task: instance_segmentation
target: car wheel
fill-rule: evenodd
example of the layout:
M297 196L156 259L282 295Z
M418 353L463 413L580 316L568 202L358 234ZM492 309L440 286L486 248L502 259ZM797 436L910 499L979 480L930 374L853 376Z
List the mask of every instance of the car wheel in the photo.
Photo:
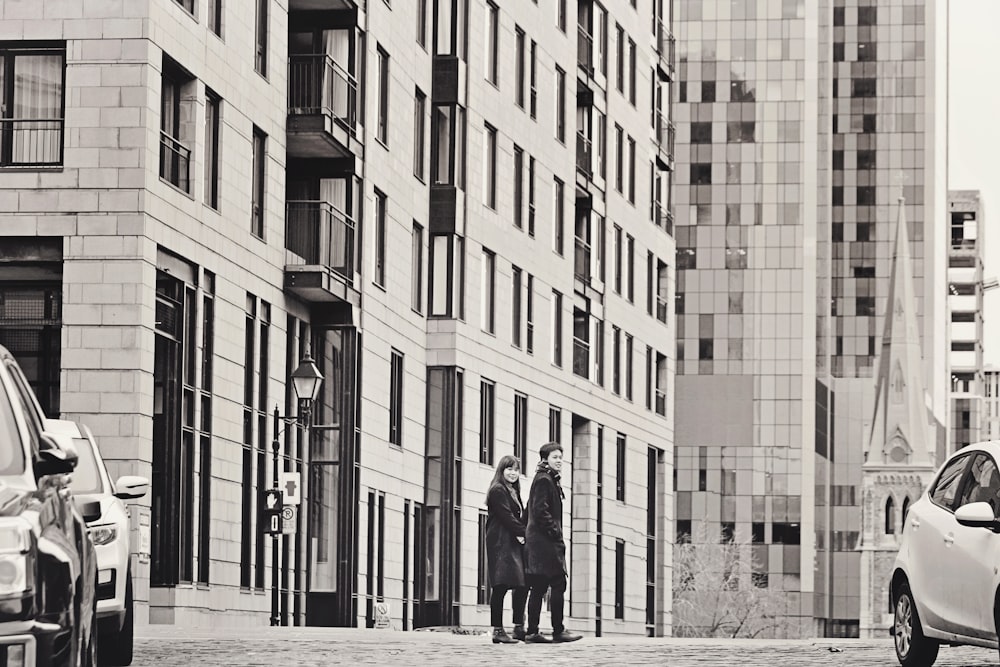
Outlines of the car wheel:
M900 586L896 599L894 613L894 641L897 658L903 667L930 667L935 662L939 648L939 641L924 636L912 594L907 583L903 582Z
M104 665L121 666L131 665L133 658L134 624L132 579L129 571L126 577L125 606L123 622L120 629L103 637L101 643L100 664Z

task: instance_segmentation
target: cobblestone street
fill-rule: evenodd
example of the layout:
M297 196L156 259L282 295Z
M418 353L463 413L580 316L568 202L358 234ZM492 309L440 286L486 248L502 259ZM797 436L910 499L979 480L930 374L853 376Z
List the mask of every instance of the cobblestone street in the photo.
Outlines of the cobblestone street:
M170 665L319 665L342 664L373 665L468 665L498 663L506 665L593 665L654 664L675 667L728 665L749 666L821 666L883 667L897 665L890 640L841 640L821 639L796 641L700 640L588 637L576 643L550 646L528 645L493 645L485 635L467 636L436 632L408 632L355 629L312 628L187 628L171 626L137 627L135 667ZM996 652L984 649L942 647L936 665L943 667L980 667L998 664Z

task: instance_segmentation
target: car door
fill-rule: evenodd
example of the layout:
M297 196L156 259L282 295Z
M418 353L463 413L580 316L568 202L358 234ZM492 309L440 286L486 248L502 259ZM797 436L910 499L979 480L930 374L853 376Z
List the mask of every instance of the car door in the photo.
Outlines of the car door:
M967 452L954 458L945 465L928 492L927 502L917 502L910 508L907 518L910 531L910 564L909 573L911 589L920 608L923 624L945 632L959 632L959 627L948 608L950 596L949 589L955 583L949 579L952 573L951 559L953 542L948 536L957 524L954 519L953 508L964 473L971 457Z
M996 632L993 616L994 583L994 570L1000 550L1000 536L986 528L962 526L955 520L952 530L947 534L953 537L950 569L954 585L946 591L946 609L964 634L987 639L995 636ZM985 451L974 455L959 493L956 509L966 504L976 502L986 502L992 505L995 516L1000 505L1000 471L995 460Z

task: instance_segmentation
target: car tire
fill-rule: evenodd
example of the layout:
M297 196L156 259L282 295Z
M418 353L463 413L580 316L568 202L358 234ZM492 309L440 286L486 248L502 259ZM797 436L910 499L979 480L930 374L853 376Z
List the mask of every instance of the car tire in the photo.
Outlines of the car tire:
M939 648L939 642L935 639L926 637L923 633L922 628L912 594L907 582L902 582L899 587L895 600L893 633L894 645L898 661L904 667L930 667L935 662Z
M113 666L126 666L131 665L133 658L134 632L133 591L131 575L129 571L126 576L125 606L123 619L121 627L115 632L106 634L100 643L100 659L99 664Z

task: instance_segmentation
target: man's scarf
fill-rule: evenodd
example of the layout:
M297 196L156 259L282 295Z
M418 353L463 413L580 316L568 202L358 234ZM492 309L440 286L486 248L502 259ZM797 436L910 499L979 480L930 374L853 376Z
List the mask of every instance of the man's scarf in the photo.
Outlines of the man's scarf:
M545 473L552 477L561 499L565 498L564 492L561 486L561 476L559 472L555 470L545 460L541 460L536 469L536 473Z

